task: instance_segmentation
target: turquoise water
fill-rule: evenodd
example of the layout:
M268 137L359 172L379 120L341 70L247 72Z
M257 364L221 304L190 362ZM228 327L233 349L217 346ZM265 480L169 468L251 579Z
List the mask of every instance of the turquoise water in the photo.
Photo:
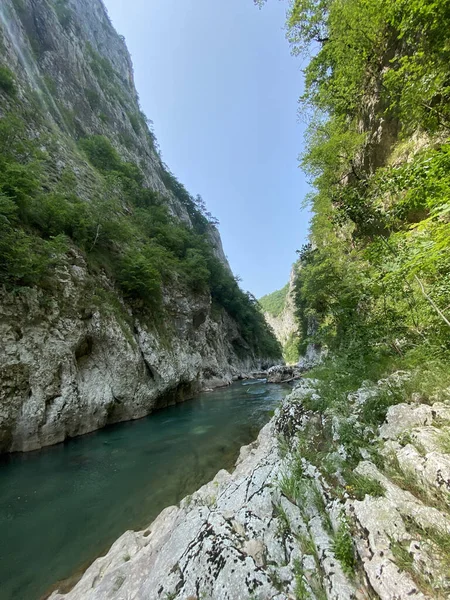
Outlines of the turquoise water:
M255 439L260 428L269 420L271 412L290 388L251 381L233 384L229 387L200 395L193 400L161 410L141 420L120 424L37 452L11 455L0 462L0 600L37 600L58 581L69 577L107 550L114 540L128 529L142 529L152 521L162 509L175 503L211 479L220 468L230 468L234 463L240 447Z

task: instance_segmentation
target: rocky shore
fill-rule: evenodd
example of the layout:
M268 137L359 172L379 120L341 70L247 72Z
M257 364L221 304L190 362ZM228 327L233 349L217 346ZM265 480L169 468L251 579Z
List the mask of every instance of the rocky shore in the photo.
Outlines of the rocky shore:
M335 421L333 437L318 467L311 459L323 441L310 434L318 415L308 408L309 399L317 393L314 380L303 379L283 402L270 422L263 428L255 442L242 448L234 473L221 470L213 480L176 506L166 508L148 528L139 532L128 531L116 541L107 554L94 562L68 594L53 593L50 600L195 600L231 600L348 599L417 600L448 597L450 583L448 567L450 456L442 445L442 434L449 431L450 403L437 401L428 406L417 401L390 406L385 424L376 430L374 439L386 461L376 465L370 452L360 447L361 458L350 485L339 467L330 470L329 461L336 452L345 458L348 451L339 436ZM376 386L362 388L348 398L356 411L388 386L400 384L403 376L397 375L387 383L381 380ZM311 438L305 452L299 451L305 434Z

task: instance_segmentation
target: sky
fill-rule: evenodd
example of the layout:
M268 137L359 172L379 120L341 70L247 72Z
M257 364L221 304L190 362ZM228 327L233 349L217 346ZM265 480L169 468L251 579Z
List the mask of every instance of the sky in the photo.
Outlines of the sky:
M298 58L292 57L283 31L287 1L271 0L260 10L249 0L104 0L115 28L124 35L134 63L136 85L143 110L152 121L164 162L193 195L201 194L211 213L220 220L219 227L225 251L234 273L242 279L241 287L259 297L284 286L296 257L295 251L306 241L309 215L300 206L308 190L305 176L298 167L298 155L302 151L303 127L297 118L298 99L302 92L301 64Z

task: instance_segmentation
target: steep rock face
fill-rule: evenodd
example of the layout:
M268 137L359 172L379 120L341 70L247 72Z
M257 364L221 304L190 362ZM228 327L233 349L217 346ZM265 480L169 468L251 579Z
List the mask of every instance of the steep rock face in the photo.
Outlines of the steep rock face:
M156 408L188 398L201 388L230 383L233 377L269 366L270 362L255 356L241 335L238 326L224 310L214 306L208 293L195 293L181 282L163 286L162 308L153 314L139 310L139 303L126 303L106 270L93 270L77 247L72 247L64 264L60 266L46 288L24 288L14 291L0 290L0 452L31 450L91 431L110 423L142 417ZM0 6L0 48L4 62L15 75L18 99L32 111L36 102L36 138L48 131L53 141L45 149L51 179L57 180L68 166L76 176L73 193L89 203L98 175L75 145L78 139L92 135L103 135L111 141L122 159L140 166L146 186L160 193L173 215L190 227L193 215L174 189L174 182L155 148L155 141L140 110L134 83L131 60L123 39L113 29L101 0L4 0ZM229 269L217 229L209 223L205 232L215 255ZM7 100L0 95L0 119L7 111Z
M145 116L141 113L134 81L131 59L124 41L113 28L101 0L66 0L59 2L51 0L5 0L1 8L2 38L6 62L23 83L22 94L27 95L27 86L31 86L47 109L47 126L76 139L88 135L104 135L111 140L124 159L140 164L147 184L153 189L164 194L169 199L172 211L185 221L189 221L188 214L164 183L164 169L154 144L154 140L146 125ZM58 159L57 169L62 169L67 161L71 162L77 159L69 149L62 145L57 149ZM78 182L80 192L89 197L89 178L81 176Z
M115 31L101 0L5 0L0 7L0 43L5 62L18 77L20 95L26 100L29 85L47 111L45 127L61 133L61 143L54 150L55 170L60 173L68 163L78 172L77 191L79 195L89 199L92 181L92 175L70 145L64 144L64 137L79 138L91 135L104 135L112 142L122 158L140 166L146 186L164 195L172 213L185 223L192 222L188 210L173 192L167 169L156 150L156 141L149 127L151 123L141 111L137 92L135 88L132 62L123 37ZM214 225L210 225L207 234L217 257L229 268L219 233Z
M210 312L209 296L192 297L179 290L168 291L164 300L166 309L171 315L171 322L161 322L158 328L135 315L117 300L117 310L105 310L103 297L97 297L95 288L81 256L74 253L72 263L58 273L58 292L50 302L42 291L31 289L19 294L0 292L0 335L3 342L0 352L0 444L3 451L31 450L97 429L109 423L142 417L157 408L188 398L201 389L231 382L233 378L261 366L261 362L252 358L237 359L234 344L243 344L235 323L224 311L213 319ZM110 295L114 298L116 291L111 287Z
M298 324L295 315L294 293L295 275L295 266L291 271L290 278L287 287L286 293L284 297L281 310L273 310L267 306L265 299L270 298L272 294L261 299L261 302L266 320L274 332L282 347L286 350L291 342L298 337L299 333ZM285 357L290 363L289 356ZM280 292L275 292L275 294L282 293L281 289Z

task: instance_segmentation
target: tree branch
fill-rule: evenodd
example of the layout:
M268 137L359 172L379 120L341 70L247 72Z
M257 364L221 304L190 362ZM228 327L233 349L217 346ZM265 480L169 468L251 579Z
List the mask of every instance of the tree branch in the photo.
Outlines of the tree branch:
M426 293L423 283L416 274L414 276L419 285L423 295L434 309L449 327L450 327L450 322L439 308L435 303L431 297Z

